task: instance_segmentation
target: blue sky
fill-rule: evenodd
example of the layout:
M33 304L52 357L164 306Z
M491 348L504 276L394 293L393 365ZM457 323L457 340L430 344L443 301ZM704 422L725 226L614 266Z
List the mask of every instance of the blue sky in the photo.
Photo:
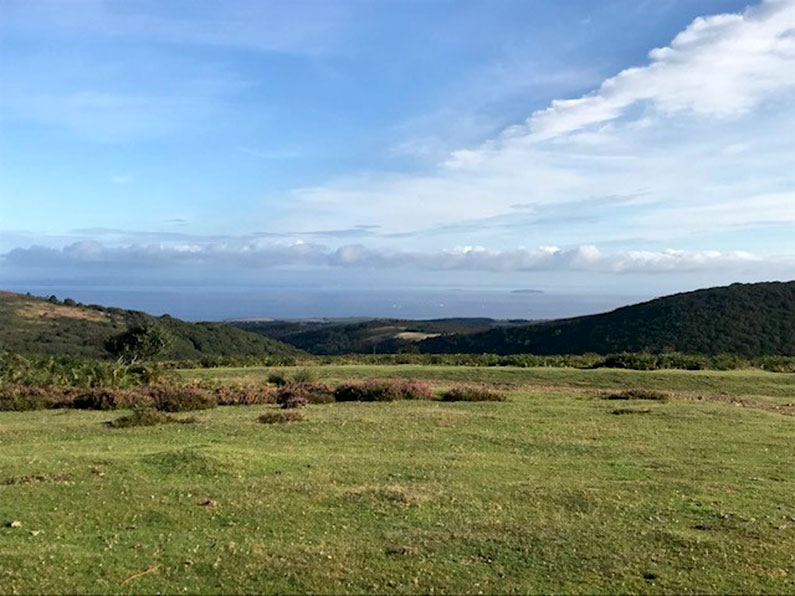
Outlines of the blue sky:
M386 291L390 288L538 288L554 293L646 296L722 283L795 278L795 108L795 1L773 0L754 4L724 0L334 2L1 0L0 23L0 279L16 289L72 286L166 288L178 283L215 290L221 285Z

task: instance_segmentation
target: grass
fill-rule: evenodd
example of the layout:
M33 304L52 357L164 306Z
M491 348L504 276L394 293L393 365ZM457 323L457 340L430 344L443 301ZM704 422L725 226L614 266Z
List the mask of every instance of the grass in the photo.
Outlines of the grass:
M551 592L564 593L795 593L795 418L766 407L788 407L795 396L793 376L753 372L585 371L363 366L314 369L318 381L337 382L366 377L413 377L445 382L500 383L510 396L506 403L418 401L309 405L302 424L260 424L259 416L276 410L274 405L232 406L194 412L195 423L111 429L104 423L123 412L55 410L0 412L0 591L7 593L165 593L338 592L465 593ZM602 399L599 391L641 388L670 392L669 402L649 400L632 407L649 411L641 415L611 415L619 403ZM273 370L214 370L179 373L189 379L267 375ZM698 401L695 393L717 396Z
M668 391L708 392L795 398L795 374L775 373L752 369L733 371L692 371L676 370L642 371L618 369L604 369L586 370L548 367L540 368L403 365L333 365L314 367L317 381L336 382L369 378L414 378L442 382L480 382L519 386L562 387L593 389L631 389L639 386L645 389ZM252 367L246 368L191 369L171 371L176 377L187 380L229 380L266 381L268 376L275 373L289 376L299 368L294 367Z

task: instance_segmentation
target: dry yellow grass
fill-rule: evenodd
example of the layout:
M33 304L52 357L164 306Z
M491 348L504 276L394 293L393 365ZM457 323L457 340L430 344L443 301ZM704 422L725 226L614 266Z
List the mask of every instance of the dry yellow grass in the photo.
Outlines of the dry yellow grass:
M108 320L108 314L101 312L77 307L54 304L46 302L37 301L25 304L17 311L19 316L28 319L55 318L67 318L101 322Z

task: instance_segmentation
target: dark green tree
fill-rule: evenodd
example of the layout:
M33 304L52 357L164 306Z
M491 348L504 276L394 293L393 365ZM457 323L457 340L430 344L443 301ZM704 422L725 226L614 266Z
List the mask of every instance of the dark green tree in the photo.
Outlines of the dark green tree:
M145 323L140 325L132 327L121 333L108 339L105 343L106 350L118 359L120 363L132 364L140 360L152 360L165 352L173 341L173 337L169 332L159 325L149 323Z

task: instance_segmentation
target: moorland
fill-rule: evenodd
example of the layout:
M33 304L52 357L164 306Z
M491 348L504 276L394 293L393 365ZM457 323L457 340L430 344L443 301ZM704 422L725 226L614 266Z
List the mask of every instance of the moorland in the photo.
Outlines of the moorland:
M0 584L4 593L381 593L795 593L795 359L787 351L740 352L656 351L550 354L421 353L316 355L254 331L219 323L199 324L52 299L13 295L0 297ZM433 331L446 339L535 327L536 323L475 324L469 329ZM759 345L785 345L790 304L782 294L782 324L761 326ZM412 346L435 339L413 337Z

